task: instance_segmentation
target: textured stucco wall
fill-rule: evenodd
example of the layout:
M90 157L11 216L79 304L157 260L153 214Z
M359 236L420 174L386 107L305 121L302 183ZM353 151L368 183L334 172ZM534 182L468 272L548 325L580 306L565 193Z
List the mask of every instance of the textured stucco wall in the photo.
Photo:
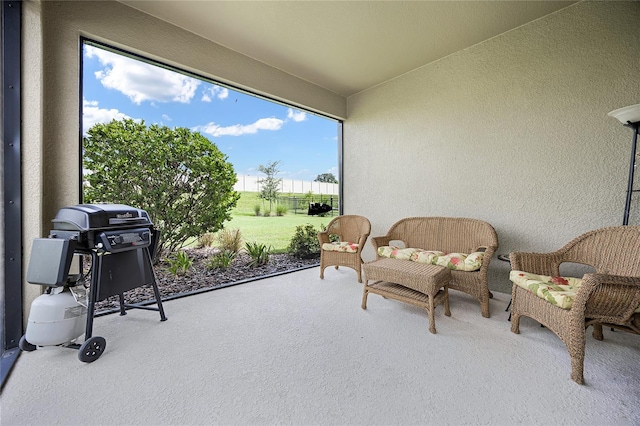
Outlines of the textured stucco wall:
M43 237L43 229L51 218L44 220L42 215L43 197L36 195L41 193L43 186L43 145L42 112L43 101L42 96L42 83L43 70L41 10L40 3L28 1L22 3L22 30L23 34L22 47L22 91L21 95L22 109L22 123L21 136L23 165L22 176L23 193L22 202L23 230L23 273L25 277L30 255L33 238ZM42 292L42 286L25 284L23 292L23 310L27 312L32 300ZM23 319L26 325L27 314Z
M607 115L608 111L640 102L640 2L584 2L565 9L348 98L348 117L344 125L344 213L366 215L372 222L372 236L383 235L394 222L402 217L439 215L477 218L490 222L498 232L501 254L513 251L546 251L555 249L589 229L622 224L632 132ZM491 288L509 292L508 265L495 259L490 268ZM363 256L369 260L375 255L369 246Z

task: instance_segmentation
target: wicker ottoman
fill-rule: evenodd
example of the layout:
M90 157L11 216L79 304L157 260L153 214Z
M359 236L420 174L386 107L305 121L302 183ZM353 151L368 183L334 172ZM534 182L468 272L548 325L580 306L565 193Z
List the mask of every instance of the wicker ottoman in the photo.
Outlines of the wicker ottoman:
M418 263L410 261L383 258L364 264L365 280L362 303L362 309L366 309L367 294L372 293L425 308L429 314L430 325L429 329L431 333L436 333L434 313L434 308L442 303L445 307L445 315L450 316L450 311L448 293L448 284L450 280L450 269L435 265ZM370 279L375 281L369 286Z

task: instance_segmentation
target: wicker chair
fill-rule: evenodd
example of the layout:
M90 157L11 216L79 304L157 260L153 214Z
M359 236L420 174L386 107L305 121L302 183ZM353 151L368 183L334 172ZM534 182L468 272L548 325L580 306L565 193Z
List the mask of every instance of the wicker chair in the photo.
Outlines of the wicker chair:
M336 270L340 266L348 267L353 269L357 272L358 282L362 282L361 274L362 264L361 252L364 247L371 230L371 226L370 222L366 217L355 215L343 215L335 218L329 223L325 231L318 233L318 237L321 249L320 278L324 279L324 269L329 266L335 265ZM323 244L331 243L330 235L336 234L341 242L348 242L358 244L356 252L330 251L322 249Z
M595 267L595 273L585 274L581 285L578 290L571 309L563 309L555 305L525 289L514 284L512 292L512 306L511 331L518 334L520 316L527 316L539 322L555 333L566 344L571 360L571 377L577 384L583 384L586 327L593 325L593 337L598 340L603 340L602 325L634 333L640 334L640 314L634 312L640 304L640 226L621 226L598 229L584 234L576 238L557 251L549 253L532 253L514 252L510 254L510 260L513 270L549 276L559 276L559 267L564 262L578 263Z

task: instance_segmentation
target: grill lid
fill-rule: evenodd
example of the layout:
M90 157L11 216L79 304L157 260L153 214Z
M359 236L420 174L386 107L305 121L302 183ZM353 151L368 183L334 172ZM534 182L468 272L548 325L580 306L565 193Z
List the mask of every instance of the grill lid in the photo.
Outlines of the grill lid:
M80 204L73 206L65 207L59 210L52 222L55 230L87 231L111 229L118 229L130 227L149 226L153 225L146 211L122 204Z

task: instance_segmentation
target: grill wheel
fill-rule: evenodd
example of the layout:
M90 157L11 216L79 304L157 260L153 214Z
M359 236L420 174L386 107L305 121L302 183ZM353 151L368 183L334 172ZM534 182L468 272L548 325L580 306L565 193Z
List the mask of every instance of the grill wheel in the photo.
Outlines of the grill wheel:
M79 350L78 355L79 360L83 362L88 363L92 362L98 359L101 355L106 347L106 341L103 337L95 336L90 338L82 344Z

